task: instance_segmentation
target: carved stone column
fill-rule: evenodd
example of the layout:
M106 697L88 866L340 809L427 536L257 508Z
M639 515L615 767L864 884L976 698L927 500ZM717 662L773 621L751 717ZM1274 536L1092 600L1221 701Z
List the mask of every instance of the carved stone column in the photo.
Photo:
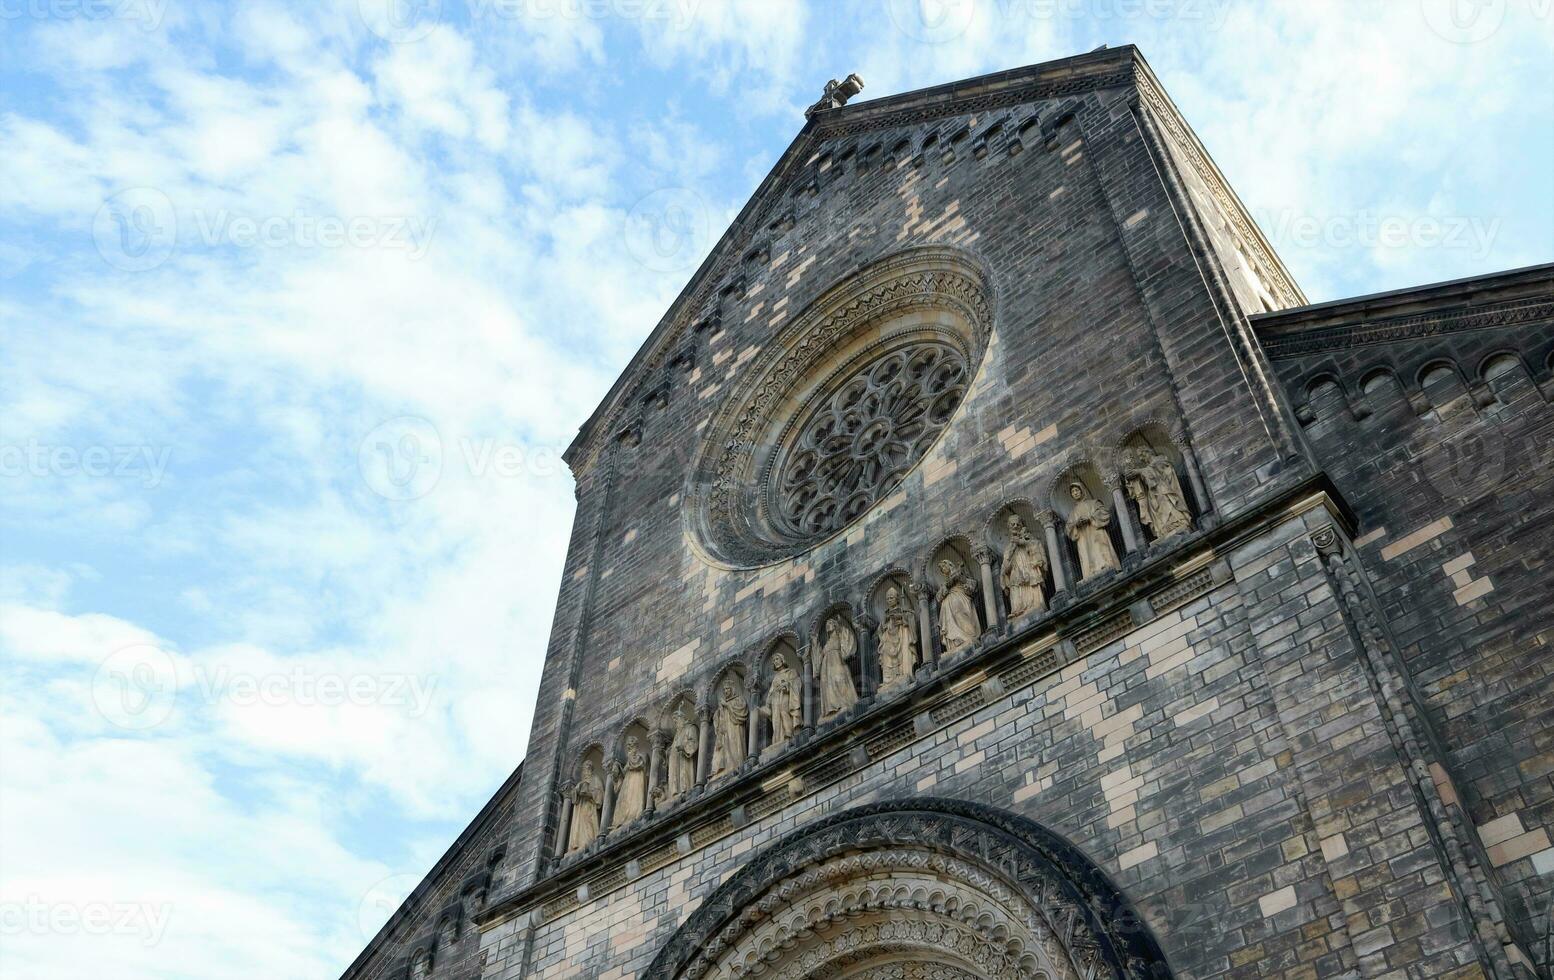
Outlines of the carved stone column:
M622 764L617 760L612 759L605 766L606 773L599 835L599 839L605 838L612 827L614 814L617 790L622 773Z
M999 623L999 603L994 584L992 561L993 555L991 548L979 545L974 551L974 557L980 568L980 575L984 604L984 632L995 628Z
M858 641L858 660L860 682L859 693L861 698L872 698L877 692L880 685L880 673L878 661L877 621L865 614L858 617L855 623L855 631Z
M814 675L814 666L809 655L812 647L807 647L797 652L802 666L800 683L801 689L801 727L806 730L812 729L817 722L818 708L818 699L816 695L816 681Z
M933 634L928 587L917 582L912 582L910 588L917 603L921 658L924 665L937 663L938 657Z
M1122 535L1125 549L1129 554L1138 551L1143 541L1142 533L1135 525L1135 519L1129 506L1119 478L1114 477L1106 481L1106 485L1110 491L1113 507Z
M651 814L655 809L656 791L661 787L664 774L664 761L665 751L670 740L668 734L662 731L654 731L650 737L651 750L649 768L646 803L644 813Z
M697 708L698 724L698 752L696 768L696 782L698 787L704 786L708 780L713 749L712 742L714 733L712 725L712 709L708 706L704 705Z
M1183 447L1181 453L1197 511L1196 517L1200 517L1212 508L1196 457L1190 448Z
M560 794L561 800L560 817L557 826L557 835L553 848L553 857L558 860L566 855L570 839L570 825L574 806L573 791L569 788Z
M749 713L749 721L747 733L748 743L746 756L747 760L755 760L759 758L761 738L763 700L761 688L756 684L751 684L747 693Z
M1043 528L1049 563L1053 580L1053 595L1066 591L1069 587L1065 559L1065 549L1061 548L1057 532L1057 517L1050 511L1044 511L1036 516Z

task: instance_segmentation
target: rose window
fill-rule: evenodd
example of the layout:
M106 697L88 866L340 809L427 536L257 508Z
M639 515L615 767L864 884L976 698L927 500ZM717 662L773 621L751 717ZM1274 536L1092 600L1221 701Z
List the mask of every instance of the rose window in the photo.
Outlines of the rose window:
M883 353L819 396L797 428L797 436L777 463L770 511L785 532L798 537L824 535L848 525L896 487L939 436L965 395L968 372L966 359L956 348L934 340Z
M826 543L898 489L949 428L987 351L994 311L981 267L966 253L942 245L908 248L847 276L796 314L731 373L718 408L707 422L684 497L690 540L706 560L733 568L751 568L794 557Z

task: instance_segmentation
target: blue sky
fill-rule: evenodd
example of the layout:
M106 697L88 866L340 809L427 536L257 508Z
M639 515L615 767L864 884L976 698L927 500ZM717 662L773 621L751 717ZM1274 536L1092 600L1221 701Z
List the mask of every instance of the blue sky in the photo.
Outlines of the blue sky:
M866 99L1127 42L1138 43L1313 301L1554 260L1554 21L1549 0L1398 0L1254 4L1219 0L936 0L824 5L766 0L370 0L193 4L177 0L0 0L0 876L0 973L20 977L316 977L336 975L522 757L574 500L560 451L782 149L828 78L860 72Z

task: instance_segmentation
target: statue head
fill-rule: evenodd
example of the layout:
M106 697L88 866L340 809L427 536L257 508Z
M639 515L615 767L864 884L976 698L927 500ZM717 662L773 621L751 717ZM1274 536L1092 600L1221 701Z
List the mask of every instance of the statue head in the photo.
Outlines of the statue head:
M1020 540L1026 536L1027 530L1023 519L1017 514L1011 513L1007 519L1006 524L1013 538Z
M888 588L886 596L886 602L887 608L895 609L898 606L900 598L900 593L898 587L892 586Z
M594 764L592 760L585 760L583 763L581 773L583 781L589 780L593 778L595 770Z
M937 566L944 577L948 579L955 577L958 570L958 563L948 558L941 558L938 562Z
M1083 500L1087 495L1087 491L1080 482L1076 481L1070 484L1069 491L1071 499L1077 502Z
M735 692L732 677L725 677L722 684L722 691L725 698L734 698Z
M774 673L786 669L786 661L784 655L779 653L773 656L771 663L771 668Z
M625 749L628 754L633 754L638 751L639 741L637 736L633 734L627 736L625 740Z

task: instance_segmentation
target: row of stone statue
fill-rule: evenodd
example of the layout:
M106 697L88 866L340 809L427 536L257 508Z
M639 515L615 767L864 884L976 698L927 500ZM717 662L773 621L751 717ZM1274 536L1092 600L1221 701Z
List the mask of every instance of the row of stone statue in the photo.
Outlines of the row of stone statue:
M748 700L733 676L724 674L713 707L701 710L699 725L683 701L675 712L673 731L653 733L650 757L644 754L639 736L629 733L624 740L624 759L605 762L603 779L592 759L584 761L578 782L564 795L563 854L584 849L599 837L602 827L618 828L640 818L655 805L680 798L705 781L732 772L758 753L758 726L752 725L752 713L770 729L767 750L783 747L805 726L804 709L810 663L801 663L806 675L802 678L783 651L771 654L764 697ZM922 662L920 651L931 644L926 593L915 586L892 582L885 591L883 612L873 634L881 691L909 682ZM1047 549L1016 512L1005 516L1007 536L998 576L1010 622L1046 608L1049 572L1061 588L1062 572L1053 569ZM1154 541L1189 530L1192 518L1173 463L1162 455L1142 447L1132 457L1123 481ZM858 704L859 636L845 617L836 614L824 620L822 645L813 665L817 722L827 722ZM941 656L953 656L973 644L985 630L975 597L980 588L962 560L945 555L935 562L941 585L934 591ZM1082 581L1121 567L1109 532L1112 510L1093 497L1077 479L1068 486L1073 505L1064 522L1066 537L1073 542ZM991 556L979 556L984 580L992 587ZM918 596L919 613L914 614L903 595L903 586ZM998 616L990 601L984 609L990 626ZM1048 541L1055 542L1055 527L1048 525Z

